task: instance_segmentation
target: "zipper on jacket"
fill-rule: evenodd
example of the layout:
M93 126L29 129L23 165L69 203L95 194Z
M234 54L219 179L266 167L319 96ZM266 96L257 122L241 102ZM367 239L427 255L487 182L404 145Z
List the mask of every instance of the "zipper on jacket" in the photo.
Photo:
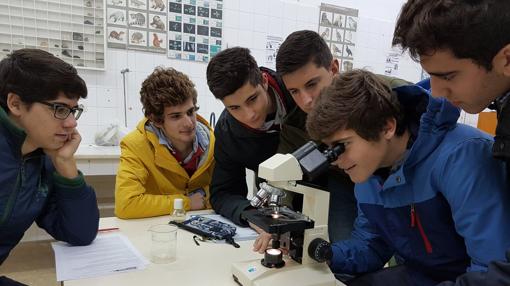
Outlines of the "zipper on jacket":
M25 164L25 160L23 160L21 164L19 173L18 174L14 190L13 190L9 196L7 203L1 218L0 219L0 226L3 226L5 222L9 216L12 210L17 194L22 187L23 179L25 170L24 166Z
M432 253L432 246L425 233L418 215L415 209L414 202L411 206L410 217L411 215L411 226L413 229L416 225L417 226L423 241L427 253Z

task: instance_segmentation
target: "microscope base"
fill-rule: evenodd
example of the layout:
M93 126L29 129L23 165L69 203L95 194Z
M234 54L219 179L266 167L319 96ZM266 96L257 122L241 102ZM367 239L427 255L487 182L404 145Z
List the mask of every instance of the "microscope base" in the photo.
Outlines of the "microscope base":
M305 286L336 286L336 280L329 268L325 263L316 263L305 265L300 264L291 259L285 259L285 265L281 268L268 268L261 265L260 259L241 262L232 264L232 272L234 279L239 285L246 286L265 286L282 285Z

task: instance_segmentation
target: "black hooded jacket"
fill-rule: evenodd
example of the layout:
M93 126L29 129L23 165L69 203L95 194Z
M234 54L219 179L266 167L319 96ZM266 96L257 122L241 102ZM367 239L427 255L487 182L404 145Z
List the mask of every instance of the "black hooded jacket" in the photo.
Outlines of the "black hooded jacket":
M232 116L225 108L217 121L214 132L216 139L214 155L216 161L211 184L210 193L211 194L210 201L215 212L223 216L228 218L238 225L245 225L248 223L241 219L241 212L250 207L250 203L247 199L246 168L257 173L258 165L276 153L279 143L280 131L267 132L255 130L243 125ZM286 89L283 83L273 70L261 67L261 71L267 74L269 78L269 84L278 94L283 100L284 105L287 111L291 110L295 105L294 101Z

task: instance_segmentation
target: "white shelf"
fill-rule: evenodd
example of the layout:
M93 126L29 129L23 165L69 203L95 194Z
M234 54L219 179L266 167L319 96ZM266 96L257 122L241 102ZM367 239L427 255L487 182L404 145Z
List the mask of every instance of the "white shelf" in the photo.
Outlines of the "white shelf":
M103 0L0 0L0 60L14 50L25 48L36 48L48 51L67 62L79 68L101 70L105 69L104 53L105 49L104 10L105 4Z

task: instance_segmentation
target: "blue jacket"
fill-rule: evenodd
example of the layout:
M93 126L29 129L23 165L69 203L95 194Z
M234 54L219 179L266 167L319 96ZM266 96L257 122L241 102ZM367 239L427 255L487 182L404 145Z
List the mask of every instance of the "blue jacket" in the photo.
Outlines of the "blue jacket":
M403 258L407 266L416 275L410 275L416 285L433 285L441 281L452 280L466 271L485 271L489 261L503 259L505 251L510 245L510 197L504 163L491 157L492 137L474 128L457 123L460 111L443 99L432 98L424 89L415 85L394 88L402 105L408 110L424 101L428 103L415 132L416 138L403 163L384 180L381 176L373 175L365 182L355 185L355 194L358 201L358 213L351 239L333 243L332 271L356 274L380 270L394 253Z
M95 194L93 189L86 185L82 175L74 179L68 179L61 176L56 173L50 159L39 149L24 156L21 155L21 147L26 137L25 132L14 125L10 120L4 109L0 107L0 265L5 260L12 249L21 239L24 233L34 221L56 239L75 245L83 245L90 244L96 236L99 222L99 213Z

